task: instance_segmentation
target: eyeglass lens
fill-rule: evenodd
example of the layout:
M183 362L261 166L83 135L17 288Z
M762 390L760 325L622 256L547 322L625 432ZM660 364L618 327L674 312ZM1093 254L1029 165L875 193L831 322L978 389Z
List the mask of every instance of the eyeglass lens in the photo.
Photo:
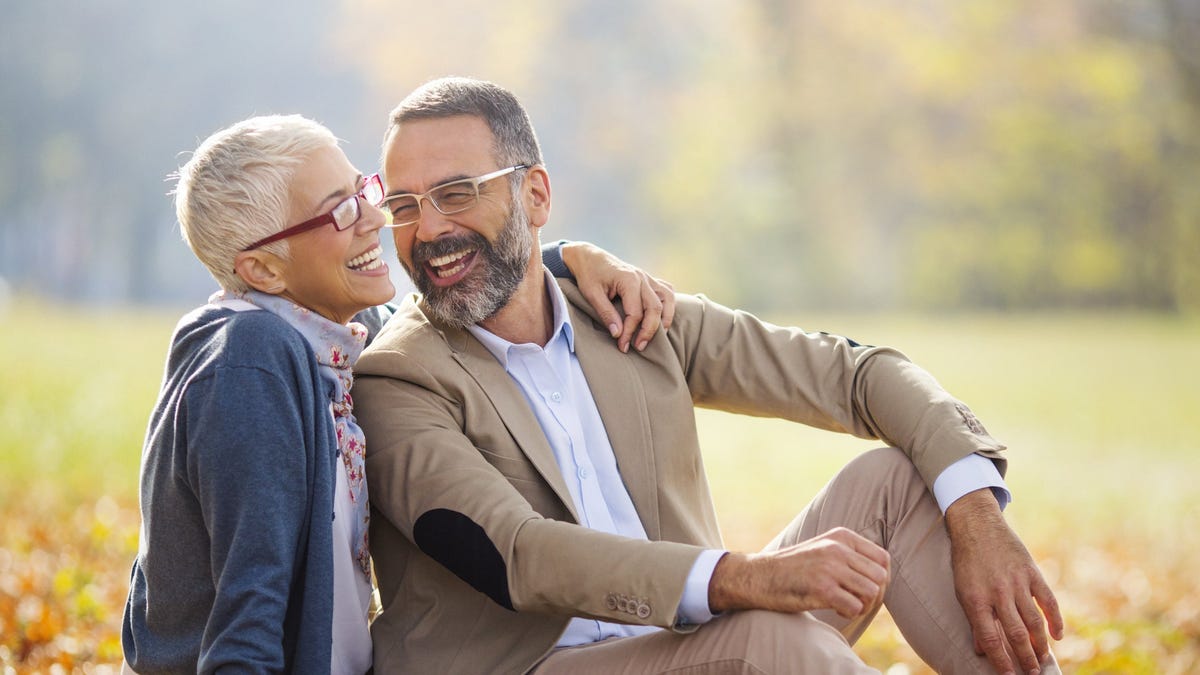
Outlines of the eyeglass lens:
M436 209L444 215L449 215L467 210L477 202L478 190L473 180L465 180L446 184L433 189L426 196ZM389 202L394 224L401 225L418 221L420 210L419 197L415 195L406 195Z
M384 192L381 180L377 173L367 178L367 179L361 192L365 200L372 206L379 206L382 202L384 196Z
M345 200L337 205L332 212L336 229L340 231L348 228L355 224L361 215L358 195L356 194Z

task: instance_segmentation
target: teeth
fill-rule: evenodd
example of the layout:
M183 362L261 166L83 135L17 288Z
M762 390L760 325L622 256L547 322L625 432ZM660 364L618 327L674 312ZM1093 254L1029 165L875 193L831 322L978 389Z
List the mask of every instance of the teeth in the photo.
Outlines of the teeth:
M474 252L474 249L466 249L461 251L430 259L428 262L432 267L440 267L456 261Z
M435 272L439 278L447 278L456 274L462 270L466 265L459 263L448 269L439 268L435 268Z
M378 246L352 259L347 263L347 267L358 270L367 271L376 269L383 264L379 259L382 253L382 248Z

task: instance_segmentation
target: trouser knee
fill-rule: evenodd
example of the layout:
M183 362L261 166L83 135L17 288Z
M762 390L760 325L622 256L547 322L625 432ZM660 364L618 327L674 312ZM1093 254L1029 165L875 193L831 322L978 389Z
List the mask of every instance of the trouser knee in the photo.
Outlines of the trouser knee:
M727 642L732 650L728 653L730 672L781 673L806 672L862 672L863 665L844 638L837 630L806 612L790 614L759 610L736 612L723 618L731 623L726 628L733 639Z
M863 453L852 460L839 472L839 476L851 478L863 477L886 478L890 480L922 481L921 477L914 464L904 452L894 447L881 447Z

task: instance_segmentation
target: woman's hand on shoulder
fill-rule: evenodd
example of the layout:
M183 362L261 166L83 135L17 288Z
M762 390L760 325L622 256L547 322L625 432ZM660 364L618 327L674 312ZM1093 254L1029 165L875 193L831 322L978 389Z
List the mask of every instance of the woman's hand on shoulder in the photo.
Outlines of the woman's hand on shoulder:
M563 260L574 276L582 294L601 317L622 352L627 352L631 344L639 351L643 351L660 326L666 331L670 328L675 312L674 288L671 284L623 261L597 246L584 242L572 242L563 245L561 249ZM612 301L620 297L623 314Z

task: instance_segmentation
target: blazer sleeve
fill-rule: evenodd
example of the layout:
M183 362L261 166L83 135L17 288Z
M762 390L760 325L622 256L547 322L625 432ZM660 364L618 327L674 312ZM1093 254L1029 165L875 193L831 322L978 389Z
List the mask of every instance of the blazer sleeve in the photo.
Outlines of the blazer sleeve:
M537 512L516 486L523 479L507 477L484 458L463 429L462 400L410 355L375 350L360 360L359 367L378 374L382 362L402 370L385 377L358 374L355 385L356 415L369 441L367 467L373 507L422 551L471 586L506 609L673 627L687 573L702 548L678 543L641 541L595 531L574 523L547 518ZM441 366L458 367L448 356L438 361ZM526 482L539 480L534 472Z
M974 452L993 460L1002 474L1006 467L1002 444L988 434L967 406L944 390L934 377L894 349L861 345L845 337L772 325L747 313L726 308L702 296L677 295L676 319L667 335L683 370L696 405L752 415L778 417L825 429L878 439L906 451L930 488L945 467Z

